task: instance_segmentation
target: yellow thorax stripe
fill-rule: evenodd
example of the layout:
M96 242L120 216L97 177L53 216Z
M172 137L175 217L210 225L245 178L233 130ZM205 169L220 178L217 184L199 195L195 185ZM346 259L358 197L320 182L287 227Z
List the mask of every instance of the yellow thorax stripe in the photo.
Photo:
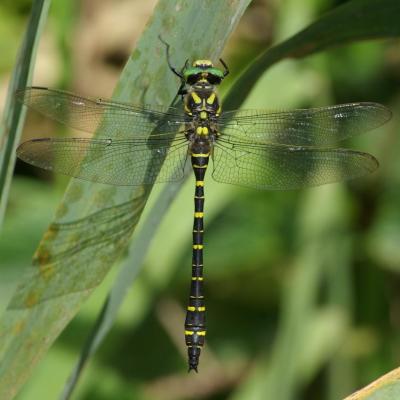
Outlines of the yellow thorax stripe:
M201 99L196 92L191 92L191 95L195 103L198 104L202 103L202 100Z
M216 97L215 93L212 93L207 99L207 101L206 99L207 104L212 105L214 102Z

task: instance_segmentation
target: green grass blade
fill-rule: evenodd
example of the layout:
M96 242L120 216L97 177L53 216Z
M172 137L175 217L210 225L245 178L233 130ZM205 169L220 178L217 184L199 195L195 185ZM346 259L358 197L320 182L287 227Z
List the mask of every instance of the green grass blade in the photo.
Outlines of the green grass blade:
M400 368L397 368L381 377L366 387L345 398L344 400L397 400L400 396Z
M12 398L27 378L36 364L92 291L101 281L128 243L130 236L137 224L151 190L147 187L137 187L133 189L119 188L77 181L71 181L64 198L57 211L54 223L50 225L35 255L35 267L29 269L25 277L20 283L0 323L0 399ZM117 100L170 105L178 89L178 81L172 77L165 61L165 49L157 37L160 33L171 45L173 63L180 67L187 58L204 57L218 58L225 42L247 5L249 1L205 1L201 3L174 2L163 0L158 3L153 16L123 72L113 97Z
M398 37L400 33L400 25L398 21L400 13L400 3L396 0L352 0L336 8L284 42L270 48L260 55L239 77L230 90L224 105L226 109L232 109L239 108L260 77L270 67L281 60L288 58L302 58L314 53L325 50L331 47L345 44L350 42L378 38Z
M7 203L9 189L16 159L15 150L19 142L25 115L25 113L22 108L22 104L14 101L14 94L17 89L23 88L29 85L31 81L31 77L36 55L37 45L43 29L44 24L46 20L50 4L50 0L35 0L33 3L31 16L28 25L9 86L6 103L0 124L0 227L3 220Z

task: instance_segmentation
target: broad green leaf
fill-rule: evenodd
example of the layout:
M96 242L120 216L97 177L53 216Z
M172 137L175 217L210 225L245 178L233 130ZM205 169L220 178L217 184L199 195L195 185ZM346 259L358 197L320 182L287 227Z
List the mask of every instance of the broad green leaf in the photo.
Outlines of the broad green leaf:
M34 258L35 266L28 271L12 299L0 324L0 399L12 398L29 375L36 364L92 291L101 281L126 246L132 233L136 226L151 191L150 187L120 188L77 181L72 181L56 214L55 219L44 236ZM209 0L200 3L160 0L153 16L123 72L112 98L135 103L171 104L177 91L179 82L171 74L165 62L165 49L158 39L159 33L171 44L173 64L182 66L186 59L206 56L213 59L218 57L229 34L234 29L249 1L225 1L216 2Z
M22 109L22 105L14 101L14 94L17 89L23 88L29 85L31 81L31 77L35 59L38 42L46 20L50 4L50 0L35 0L33 3L31 16L19 53L18 57L9 86L6 103L0 123L0 227L1 227L7 203L9 189L16 159L15 150L19 142L25 115Z
M256 60L246 68L234 84L225 103L225 109L234 109L239 107L250 92L262 74L273 65L281 60L288 58L302 58L308 55L325 50L331 47L345 44L354 41L381 38L399 37L400 33L400 25L398 21L400 13L400 2L396 0L354 0L334 9L295 35L260 54Z
M400 368L397 368L381 377L364 388L345 398L344 400L396 400L400 398Z

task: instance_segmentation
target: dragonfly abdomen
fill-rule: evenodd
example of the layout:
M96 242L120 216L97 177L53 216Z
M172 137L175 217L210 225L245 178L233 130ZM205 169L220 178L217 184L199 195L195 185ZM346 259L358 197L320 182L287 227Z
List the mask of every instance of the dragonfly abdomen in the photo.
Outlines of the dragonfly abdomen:
M196 181L194 201L195 208L194 212L192 270L190 293L185 322L185 340L188 348L189 370L193 370L197 371L200 353L205 341L206 329L205 306L203 284L203 248L204 244L203 240L204 232L204 180L209 158L209 146L193 146L192 151L191 159Z

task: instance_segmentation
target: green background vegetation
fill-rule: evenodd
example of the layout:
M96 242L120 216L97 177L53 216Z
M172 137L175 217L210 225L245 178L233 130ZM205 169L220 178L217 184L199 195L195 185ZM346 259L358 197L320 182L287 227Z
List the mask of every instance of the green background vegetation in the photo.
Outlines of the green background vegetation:
M205 263L208 322L207 346L202 358L198 375L186 375L186 359L182 329L191 266L192 179L188 180L172 205L153 240L143 268L129 291L111 331L87 366L73 399L234 399L341 399L400 364L400 283L398 272L400 265L400 141L397 111L400 107L400 42L397 38L347 44L305 58L279 62L260 78L244 104L246 108L279 108L310 107L356 101L374 101L387 105L394 113L393 120L386 126L346 143L349 147L373 153L381 163L380 169L371 176L347 183L293 192L260 192L207 182ZM121 71L151 13L154 2L126 1L73 2L65 0L54 2L41 42L33 84L67 89L86 95L109 97ZM0 312L4 309L54 213L68 181L64 177L47 175L18 161L0 241ZM286 39L343 2L331 0L277 1L258 0L251 3L222 53L232 72L221 92L226 93L237 74L261 52L271 45ZM90 331L118 270L115 266L58 339L17 398L22 399L57 399ZM30 1L9 1L0 3L0 107L4 105L7 84L30 12ZM32 113L27 120L24 138L74 134L65 128ZM125 17L128 10L138 18L133 20Z

